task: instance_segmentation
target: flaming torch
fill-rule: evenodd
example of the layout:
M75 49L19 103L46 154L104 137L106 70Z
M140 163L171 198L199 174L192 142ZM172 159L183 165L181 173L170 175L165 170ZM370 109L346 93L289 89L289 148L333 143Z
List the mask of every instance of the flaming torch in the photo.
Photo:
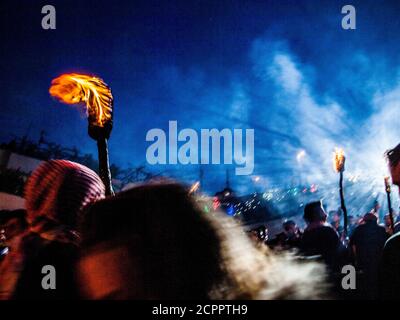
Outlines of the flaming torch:
M340 176L339 181L339 191L341 204L341 208L343 212L344 220L344 225L343 238L346 239L347 237L347 226L348 224L347 209L345 205L343 189L343 173L345 169L345 158L344 151L341 149L336 148L334 155L334 167L335 171L339 173Z
M392 233L394 230L394 222L393 211L391 203L391 195L390 197L391 191L391 187L388 176L387 175L384 179L385 186L387 197L389 214L391 226Z
M78 104L85 103L88 117L88 133L90 137L97 141L99 166L99 174L106 188L106 195L114 195L111 182L111 175L109 166L108 149L107 143L112 129L113 103L113 98L111 90L103 80L97 77L81 74L64 74L52 80L49 91L50 95L56 98L60 101L67 104Z

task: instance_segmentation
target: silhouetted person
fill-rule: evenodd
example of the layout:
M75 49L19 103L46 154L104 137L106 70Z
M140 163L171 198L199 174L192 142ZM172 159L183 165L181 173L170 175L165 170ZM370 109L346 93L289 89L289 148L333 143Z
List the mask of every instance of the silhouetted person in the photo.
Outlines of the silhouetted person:
M389 238L384 247L381 268L381 297L385 299L400 299L400 233L398 230L398 225L395 225L395 233ZM400 144L393 149L386 152L386 154L393 184L399 187L400 185Z
M375 213L368 213L363 216L364 223L356 227L350 239L350 245L354 253L356 269L358 270L361 275L360 279L361 283L359 287L362 297L370 299L376 299L378 292L378 279L379 265L382 255L383 248L388 236L384 227L378 225L378 219Z
M291 220L286 220L282 225L283 231L275 236L275 238L268 241L268 245L273 248L287 250L295 248L297 249L300 248L302 234L300 230L295 221Z
M81 226L82 242L82 255L78 264L79 278L84 297L91 299L233 299L291 299L321 296L325 282L323 268L315 263L299 264L289 255L275 255L264 246L262 251L257 248L250 239L233 220L218 212L212 215L203 212L197 204L194 197L188 194L189 190L176 183L170 182L159 182L138 186L95 203L89 207ZM296 273L296 277L286 277L291 273Z
M301 243L301 251L307 256L321 256L323 260L332 271L337 271L338 265L338 252L340 244L339 236L335 229L330 224L326 223L327 215L323 209L321 201L315 201L307 204L304 209L304 215L303 217L307 224L306 228L304 231Z
M78 291L75 282L74 266L78 253L78 247L79 239L76 228L82 208L90 202L104 197L104 186L97 174L88 168L79 164L63 160L50 160L42 163L30 176L25 187L25 195L28 223L30 224L29 233L22 239L18 249L14 256L7 256L0 271L0 290L2 299L73 299L78 297ZM44 290L42 286L42 280L44 276L42 269L46 264L54 267L56 271L56 290Z

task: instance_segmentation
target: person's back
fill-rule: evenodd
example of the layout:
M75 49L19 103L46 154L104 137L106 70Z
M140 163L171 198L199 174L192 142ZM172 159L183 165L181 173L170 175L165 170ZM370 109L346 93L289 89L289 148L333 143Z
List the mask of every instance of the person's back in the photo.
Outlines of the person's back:
M337 233L334 228L329 225L319 225L319 226L308 228L305 230L302 238L301 247L303 253L308 256L313 256L320 255L327 265L333 269L335 269L335 262L338 251L339 245L339 237Z
M350 239L350 246L352 247L355 257L356 268L359 272L359 292L363 298L372 299L377 298L378 292L379 264L381 260L383 250L387 235L385 228L378 225L376 216L372 213L369 213L364 216L365 223L357 227L354 231Z
M362 270L376 270L379 261L381 257L383 248L385 243L387 239L387 234L384 227L380 226L375 221L368 221L363 224L357 227L354 231L351 237L350 241L350 245L354 246L355 250L356 260L357 267Z
M338 234L332 226L326 223L327 215L324 209L321 201L315 201L307 204L304 208L304 215L303 217L307 224L307 227L304 232L301 243L301 252L307 256L321 256L323 260L332 271L336 271L337 267L337 259L340 242Z
M386 243L384 247L381 268L381 297L388 299L399 299L400 281L400 226L398 220L396 222L393 235ZM400 143L395 148L388 150L385 154L388 161L389 169L393 184L400 187Z
M384 247L382 258L381 268L380 273L380 280L381 288L380 297L384 299L400 299L400 294L399 296L400 288L400 232L390 237L386 243Z

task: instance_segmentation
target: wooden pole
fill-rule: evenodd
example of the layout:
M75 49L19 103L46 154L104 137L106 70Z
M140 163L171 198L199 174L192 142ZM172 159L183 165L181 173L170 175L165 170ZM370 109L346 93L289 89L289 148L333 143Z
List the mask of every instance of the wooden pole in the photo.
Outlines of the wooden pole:
M341 205L341 208L343 212L344 222L343 238L345 239L347 238L348 220L347 209L345 205L344 197L343 184L343 171L340 171L339 174L340 174L339 185L339 189Z
M108 148L107 139L105 138L100 138L98 139L97 140L98 154L99 166L99 174L105 186L106 196L114 195L114 192L112 186L110 167L109 165Z

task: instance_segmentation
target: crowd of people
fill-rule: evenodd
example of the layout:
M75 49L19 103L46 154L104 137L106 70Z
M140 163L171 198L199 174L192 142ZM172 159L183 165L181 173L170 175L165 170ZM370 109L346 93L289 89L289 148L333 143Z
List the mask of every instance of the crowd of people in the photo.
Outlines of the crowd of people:
M221 213L207 214L201 210L196 198L185 186L173 181L161 180L140 185L106 198L104 185L96 173L82 165L64 160L51 160L41 164L31 175L25 186L26 210L2 212L0 216L0 299L245 299L353 299L397 299L400 288L400 239L399 222L394 229L387 218L383 226L379 224L377 207L358 220L350 216L347 231L341 226L343 218L339 211L327 214L321 201L309 202L304 208L305 229L301 230L293 220L284 221L282 232L269 240L265 228L246 233L237 222ZM387 153L393 183L400 186L400 145ZM357 287L347 291L342 284L342 268L347 265L355 266ZM44 266L51 266L56 272L56 285L51 288L43 288Z
M391 298L396 298L395 291L389 289L388 284L393 282L391 277L384 279L385 274L392 266L383 261L383 255L388 246L384 246L392 235L397 234L400 223L400 218L398 217L393 231L389 220L385 214L385 223L379 224L379 213L376 207L357 220L350 216L346 234L340 220L341 216L340 211L332 211L327 214L321 201L316 201L306 205L304 209L304 217L307 227L302 231L294 220L287 220L282 224L283 231L271 239L267 237L252 237L256 242L262 243L275 250L294 250L304 257L323 262L327 269L330 281L334 288L335 297L340 298L368 299ZM354 266L356 273L355 283L357 284L353 291L348 291L342 287L343 267L349 265Z

